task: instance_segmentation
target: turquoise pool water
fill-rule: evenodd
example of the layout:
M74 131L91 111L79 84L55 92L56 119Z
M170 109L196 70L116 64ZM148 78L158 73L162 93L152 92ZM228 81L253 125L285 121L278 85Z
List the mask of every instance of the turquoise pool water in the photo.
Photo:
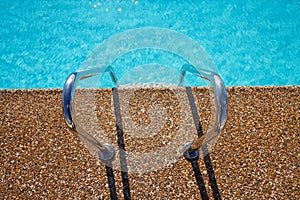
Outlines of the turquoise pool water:
M199 42L214 61L226 85L300 85L300 2L287 0L253 0L236 1L232 0L214 1L188 1L172 0L168 1L132 0L123 1L103 0L60 1L2 0L0 4L0 67L1 73L0 88L62 88L65 80L70 73L81 68L81 65L89 54L99 44L111 36L129 29L145 27L157 27L166 28L180 32Z

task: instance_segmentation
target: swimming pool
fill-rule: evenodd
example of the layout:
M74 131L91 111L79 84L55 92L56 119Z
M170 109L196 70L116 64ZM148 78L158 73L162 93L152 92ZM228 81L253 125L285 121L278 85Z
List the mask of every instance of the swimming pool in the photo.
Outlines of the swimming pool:
M109 1L105 0L57 1L17 1L2 0L0 4L0 15L1 19L0 30L0 67L1 71L0 88L62 88L66 77L72 72L79 69L86 58L99 44L115 34L131 29L145 27L157 27L170 29L184 34L199 42L214 61L226 85L250 85L300 85L300 79L300 24L299 1L270 1L264 0L248 1L181 1L145 0Z

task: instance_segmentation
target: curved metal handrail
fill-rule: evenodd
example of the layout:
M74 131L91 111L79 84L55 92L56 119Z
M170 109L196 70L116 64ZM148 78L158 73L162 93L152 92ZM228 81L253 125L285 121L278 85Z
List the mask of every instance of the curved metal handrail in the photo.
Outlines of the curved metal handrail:
M96 73L92 73L91 75L91 72L95 72L94 68L93 70L84 71L80 72L75 72L70 74L67 79L64 86L62 96L63 105L63 109L65 120L69 128L76 132L82 137L88 141L96 146L99 150L98 155L101 160L104 161L112 160L114 156L115 152L113 147L111 144L103 143L100 142L90 135L86 136L87 135L80 133L84 131L79 127L80 131L77 130L75 124L73 120L72 114L73 110L72 109L74 93L77 81L80 80L97 75L100 72ZM108 66L105 71L109 71L113 82L117 85L117 79L115 75L110 66Z
M215 93L217 109L217 117L216 121L214 125L214 130L212 131L219 133L224 127L226 122L227 114L228 97L225 86L221 78L217 73L206 70L201 70L201 68L197 68L194 66L190 64L184 64L181 68L181 70L179 82L179 86L181 85L187 72L188 72L205 79L211 82ZM197 149L201 147L204 138L200 138L195 140L191 146L192 149ZM210 140L214 138L215 137L211 137Z

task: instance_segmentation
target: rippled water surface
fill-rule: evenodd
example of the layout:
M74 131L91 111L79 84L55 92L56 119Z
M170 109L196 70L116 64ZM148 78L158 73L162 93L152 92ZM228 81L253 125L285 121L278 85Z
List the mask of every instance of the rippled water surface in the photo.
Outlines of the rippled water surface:
M129 29L145 27L158 27L171 29L187 35L200 43L214 61L226 85L300 85L300 79L300 1L290 1L249 0L241 1L226 0L222 1L166 1L162 0L152 1L148 0L90 1L83 0L73 1L45 1L1 0L0 5L0 67L1 71L0 88L61 88L68 74L80 68L86 57L102 42L111 36Z

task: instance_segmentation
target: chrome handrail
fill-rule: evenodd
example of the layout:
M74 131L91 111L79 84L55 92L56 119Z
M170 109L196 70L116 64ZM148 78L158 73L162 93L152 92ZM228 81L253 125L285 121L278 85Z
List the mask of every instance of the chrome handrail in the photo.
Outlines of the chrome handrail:
M90 71L75 72L70 74L67 79L64 86L62 96L63 106L63 110L66 123L71 130L77 132L80 136L85 138L85 139L93 144L98 147L99 150L98 155L101 160L105 162L106 162L113 159L115 153L114 149L112 145L107 143L102 143L98 141L93 137L89 134L88 137L83 134L78 132L75 124L72 117L72 108L74 92L76 85L77 81L86 78L96 75L100 73L93 73L89 74L88 72L94 72L94 70L88 70ZM106 66L105 72L109 72L112 80L115 83L116 87L118 86L117 79L115 74L110 66Z

